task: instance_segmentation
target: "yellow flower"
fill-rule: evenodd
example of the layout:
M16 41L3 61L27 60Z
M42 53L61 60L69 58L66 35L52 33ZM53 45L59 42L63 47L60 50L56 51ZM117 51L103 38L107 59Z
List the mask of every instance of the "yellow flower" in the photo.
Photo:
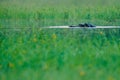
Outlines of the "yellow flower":
M88 67L91 68L94 66L91 64L89 64Z
M0 65L0 70L2 67L2 65Z
M116 80L111 76L109 76L107 80Z
M40 42L44 44L46 42L44 40L40 40L42 41Z
M33 38L33 42L37 42L37 38Z
M18 40L19 43L22 43L22 40Z
M14 68L14 64L9 62L8 66L11 68Z
M103 32L101 30L100 34L103 35Z
M84 71L80 71L80 76L85 76L85 72Z
M53 34L52 36L52 40L53 38L54 40L57 38L56 34Z
M18 64L21 65L24 63L21 61L19 61Z
M25 54L27 53L26 50L22 50L22 53Z
M48 70L48 68L49 68L47 64L45 64L43 68L43 70Z

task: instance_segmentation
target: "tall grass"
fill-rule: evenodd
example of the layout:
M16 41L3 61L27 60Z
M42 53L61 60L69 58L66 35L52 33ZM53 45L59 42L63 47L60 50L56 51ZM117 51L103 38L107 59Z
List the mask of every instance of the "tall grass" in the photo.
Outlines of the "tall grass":
M119 76L120 72L119 68L120 66L119 60L120 54L120 29L86 29L88 28L82 29L45 29L40 27L59 25L75 25L83 22L88 22L97 25L119 25L120 17L120 11L119 0L61 0L23 0L1 0L0 3L0 80L94 80L92 79L99 80L119 80L120 78ZM30 28L23 28L28 27Z
M114 80L119 79L119 55L120 57L119 51L120 53L119 29L90 29L73 29L75 30L67 29L40 29L35 28L34 30L23 29L23 30L19 32L15 30L8 30L4 29L0 32L5 32L0 34L3 36L0 40L0 52L1 50L0 59L0 72L1 70L0 79L2 80L6 79L4 80L23 79L21 80L30 79L34 78L33 79L49 80L54 79L52 80L58 79L58 76L62 78L64 80L69 80L76 79L74 80L81 79L85 79L85 80L94 78L98 80L103 80L111 78L116 79Z
M103 2L99 0L95 1L93 0L89 2L90 1L72 1L72 0L68 3L64 3L61 0L59 4L55 2L59 2L57 1L51 1L53 2L47 1L42 1L42 0L39 2L38 0L32 1L32 0L30 1L26 0L25 2L16 0L13 0L13 2L9 1L3 1L0 6L0 26L3 27L40 27L48 26L53 25L71 25L80 23L85 22L92 23L96 25L119 25L120 17L120 9L119 5L116 4L120 1L118 1L110 0L112 1L104 0L107 2ZM60 3L60 7L59 5ZM67 0L66 1L68 2ZM72 3L74 4L71 4Z

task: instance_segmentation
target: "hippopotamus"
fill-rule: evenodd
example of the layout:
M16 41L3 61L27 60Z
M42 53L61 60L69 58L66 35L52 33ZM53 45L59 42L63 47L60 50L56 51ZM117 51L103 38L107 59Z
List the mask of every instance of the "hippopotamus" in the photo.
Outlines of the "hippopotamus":
M68 26L71 27L96 27L96 26L89 23L83 23L79 24L75 26Z

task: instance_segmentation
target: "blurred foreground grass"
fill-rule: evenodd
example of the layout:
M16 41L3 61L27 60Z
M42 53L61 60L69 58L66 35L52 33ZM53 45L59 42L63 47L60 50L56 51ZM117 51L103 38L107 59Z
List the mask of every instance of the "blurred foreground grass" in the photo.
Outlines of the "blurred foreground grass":
M12 79L19 80L30 80L34 79L39 80L62 80L79 80L77 79L86 80L93 80L93 78L99 80L118 80L120 77L119 78L120 71L119 69L120 65L119 61L120 53L120 29L44 29L36 28L34 29L24 29L20 31L19 32L13 29L12 30L8 30L4 29L1 31L0 48L1 53L0 54L0 79L3 80L14 80Z
M120 11L119 0L58 0L54 0L50 1L46 0L0 0L0 80L91 80L95 79L96 80L119 80L120 68L120 64L119 60L120 56L120 29L41 29L40 27L59 25L75 25L79 23L86 22L91 23L97 25L119 25L120 19ZM26 28L23 27L30 27Z

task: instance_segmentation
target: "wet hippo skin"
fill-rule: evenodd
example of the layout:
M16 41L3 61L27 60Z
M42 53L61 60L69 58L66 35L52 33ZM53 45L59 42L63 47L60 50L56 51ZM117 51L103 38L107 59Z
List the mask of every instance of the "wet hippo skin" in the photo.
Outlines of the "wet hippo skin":
M80 24L79 24L75 26L76 25L68 26L71 27L94 27L96 26L88 23L82 23Z

